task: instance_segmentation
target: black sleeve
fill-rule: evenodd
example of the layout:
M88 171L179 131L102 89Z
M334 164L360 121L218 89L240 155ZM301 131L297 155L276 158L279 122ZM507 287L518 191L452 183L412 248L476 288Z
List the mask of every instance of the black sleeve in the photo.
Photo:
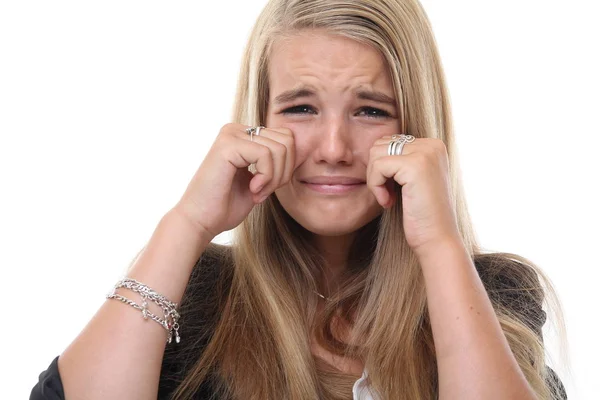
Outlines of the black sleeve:
M30 400L65 400L62 383L58 369L58 355L51 363L47 369L40 374L37 384L33 388L30 395Z
M475 265L493 304L501 304L509 310L525 325L534 331L543 342L542 328L548 317L542 307L544 294L536 272L530 266L508 259L497 254L487 254L485 255L477 255L475 259ZM567 400L566 391L562 382L554 370L546 366L547 378L550 388L557 388L553 394L553 400Z

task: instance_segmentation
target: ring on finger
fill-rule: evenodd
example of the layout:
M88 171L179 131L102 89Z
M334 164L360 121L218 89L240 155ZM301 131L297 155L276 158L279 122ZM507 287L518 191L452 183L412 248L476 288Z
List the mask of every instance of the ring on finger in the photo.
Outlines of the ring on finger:
M400 135L392 135L392 139L389 143L388 148L388 155L401 155L403 148L406 143L410 143L415 140L415 136L402 134Z
M416 138L412 135L408 134L395 134L391 136L392 141L393 140L405 140L409 143L414 141L415 139Z
M245 132L250 135L250 141L253 142L253 135L259 136L260 132L262 128L263 130L264 126L255 126L257 127L252 127L246 128ZM252 174L256 174L257 171L255 163L253 163L249 165L248 169Z
M266 127L262 126L256 126L254 127L250 127L245 130L248 135L249 133L250 137L250 141L253 141L253 135L259 136L261 129L263 129Z

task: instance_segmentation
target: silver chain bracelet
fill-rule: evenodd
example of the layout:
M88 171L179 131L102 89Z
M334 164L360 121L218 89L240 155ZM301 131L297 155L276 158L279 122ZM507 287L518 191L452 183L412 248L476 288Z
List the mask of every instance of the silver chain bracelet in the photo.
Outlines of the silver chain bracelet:
M116 299L141 311L144 319L150 318L165 328L168 333L167 343L171 344L173 329L175 332L175 339L176 343L180 343L180 337L178 332L179 328L178 320L180 316L177 310L177 304L170 301L165 297L156 292L147 286L131 278L122 278L115 286L111 292L107 294L106 299ZM142 306L129 299L116 293L116 289L123 287L129 289L140 294L142 298ZM154 302L163 309L164 315L164 319L157 316L148 310L148 299Z

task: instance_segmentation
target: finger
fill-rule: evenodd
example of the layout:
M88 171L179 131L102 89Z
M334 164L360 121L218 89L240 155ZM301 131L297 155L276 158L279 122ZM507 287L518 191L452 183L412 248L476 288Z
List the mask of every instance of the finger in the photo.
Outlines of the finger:
M262 128L259 136L253 136L253 141L269 147L272 151L275 162L275 169L273 179L268 186L262 189L263 192L272 191L289 182L293 173L295 165L295 144L292 131L286 128ZM249 141L249 135L244 132L239 137L245 138Z
M408 182L408 176L411 170L410 166L418 155L412 154L407 155L395 156L387 156L381 157L373 161L371 166L368 185L379 186L385 184L388 179L394 179L398 184L403 185Z
M253 138L254 143L260 144L269 148L273 159L273 175L270 181L260 189L260 197L265 194L270 193L277 188L282 180L285 168L285 162L287 150L286 146L279 142L263 136Z
M291 179L295 166L295 157L296 153L295 146L295 139L293 133L290 129L286 128L268 128L268 132L274 135L273 139L281 143L286 146L287 152L286 150L285 166L281 183L280 184L288 183Z
M247 139L241 140L235 138L229 142L227 148L232 149L232 153L227 159L237 168L246 168L251 164L255 164L257 172L251 180L250 185L250 190L255 193L259 191L273 179L274 169L274 162L271 150L269 147L255 142L251 142Z
M410 166L414 155L403 155L401 156L383 156L372 161L369 166L367 177L367 184L381 205L389 208L394 200L393 195L393 190L390 190L388 181L391 179L401 185L407 184L408 179L407 177L410 172Z
M371 187L371 190L375 197L377 201L381 206L385 208L389 208L391 205L391 194L387 189L384 184L383 186Z

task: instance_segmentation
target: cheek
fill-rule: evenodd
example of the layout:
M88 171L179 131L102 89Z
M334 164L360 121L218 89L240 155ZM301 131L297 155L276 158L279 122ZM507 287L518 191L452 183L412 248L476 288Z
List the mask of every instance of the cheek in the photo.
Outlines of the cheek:
M390 137L393 135L399 134L400 132L399 128L396 126L397 124L392 125L379 127L378 129L375 129L366 136L364 140L361 144L361 148L367 148L367 159L369 156L369 152L371 148L375 145L375 142L382 138L387 136Z
M305 135L304 135L299 131L295 131L291 128L294 133L295 151L295 169L306 161L310 154L311 150L311 144L309 138Z
M371 149L375 144L376 141L384 136L392 134L381 130L377 132L371 132L358 140L356 144L355 156L368 165Z

